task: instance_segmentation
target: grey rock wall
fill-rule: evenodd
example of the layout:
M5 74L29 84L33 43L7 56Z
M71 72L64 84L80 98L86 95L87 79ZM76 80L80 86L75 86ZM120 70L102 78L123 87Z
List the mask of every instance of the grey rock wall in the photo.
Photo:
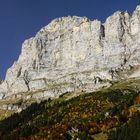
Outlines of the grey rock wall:
M6 97L15 94L38 91L43 89L47 91L50 90L50 86L54 88L49 93L45 92L49 96L54 96L57 94L53 90L61 85L67 85L65 90L70 89L86 90L95 89L105 84L105 81L115 80L120 78L117 74L118 71L126 69L130 70L131 69L140 65L140 5L136 9L131 16L128 12L123 12L117 11L112 15L103 23L97 20L91 21L85 17L64 17L53 20L50 24L42 28L34 37L27 40L23 43L21 53L18 60L14 63L12 67L7 70L6 77L4 81L0 86L0 98ZM137 74L132 73L133 75L138 76ZM43 90L43 95L39 95L44 97L44 92ZM139 73L139 68L136 73Z

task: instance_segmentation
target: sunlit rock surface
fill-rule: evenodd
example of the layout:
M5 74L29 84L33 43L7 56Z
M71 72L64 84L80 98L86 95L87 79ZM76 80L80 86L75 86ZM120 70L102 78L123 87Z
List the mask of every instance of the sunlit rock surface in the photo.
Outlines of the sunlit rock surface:
M29 96L36 98L53 97L58 96L63 93L75 91L92 91L104 86L109 86L109 81L132 77L136 77L140 76L139 72L140 58L140 6L138 6L131 16L126 12L121 12L117 11L112 15L103 23L97 20L91 21L85 17L64 17L53 20L50 24L42 28L34 37L29 39L24 42L22 46L22 50L18 60L14 63L12 67L7 70L6 77L4 81L0 86L0 99L5 98L12 97L13 95L20 94L24 96L24 92L25 93L35 94Z

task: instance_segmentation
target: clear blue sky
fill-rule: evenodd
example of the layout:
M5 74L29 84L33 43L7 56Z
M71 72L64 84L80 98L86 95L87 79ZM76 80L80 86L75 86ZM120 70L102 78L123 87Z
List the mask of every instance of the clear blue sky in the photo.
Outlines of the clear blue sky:
M71 16L75 15L80 16L85 16L92 20L94 19L98 19L104 22L106 18L114 12L118 10L132 12L139 3L140 5L140 0L0 0L0 77L3 78L5 77L6 70L12 65L15 60L17 60L21 50L21 45L24 40L33 36L34 36L37 31L42 27L46 25L53 19L59 17L71 15Z

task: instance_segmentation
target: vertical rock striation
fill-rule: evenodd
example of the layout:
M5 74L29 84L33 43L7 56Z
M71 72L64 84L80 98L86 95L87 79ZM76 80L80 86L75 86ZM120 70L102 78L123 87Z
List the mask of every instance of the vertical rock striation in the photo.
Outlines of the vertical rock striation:
M23 43L22 48L21 54L18 60L14 63L12 67L7 70L6 77L4 81L0 86L0 98L11 96L17 94L32 93L38 93L34 95L36 98L45 96L50 97L59 95L63 93L78 90L92 90L97 89L105 84L107 81L118 80L122 78L128 78L133 75L136 77L140 75L138 68L140 64L140 6L138 6L131 16L126 12L116 11L112 16L108 17L104 24L97 20L91 21L85 17L64 17L53 20L50 24L42 28L34 37L27 40ZM129 75L123 72L129 70ZM124 75L122 76L118 75L122 72ZM137 67L137 74L134 74L136 69Z

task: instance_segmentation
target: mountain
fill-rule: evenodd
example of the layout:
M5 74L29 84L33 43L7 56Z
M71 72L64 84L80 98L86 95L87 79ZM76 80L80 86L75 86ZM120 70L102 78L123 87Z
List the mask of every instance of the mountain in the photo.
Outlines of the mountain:
M28 92L36 93L27 98L40 98L55 97L63 93L77 90L92 91L100 87L104 86L108 86L108 81L124 79L124 78L137 77L139 76L140 52L140 10L140 6L138 6L131 16L126 12L121 12L117 11L111 16L107 18L104 24L97 20L91 21L84 17L64 17L53 20L50 24L44 27L33 37L25 41L22 46L22 50L18 60L14 63L12 67L7 70L6 78L0 87L1 98L14 98L15 95L21 96ZM126 70L131 72L122 73ZM99 81L103 81L102 83Z
M0 139L19 139L23 140L28 139L51 139L55 140L72 139L96 139L94 140L103 139L101 140L111 139L132 139L139 140L139 126L137 125L140 120L140 89L139 85L140 81L140 6L137 6L135 11L131 15L127 12L122 12L118 11L106 19L105 24L97 20L92 21L84 17L71 16L58 18L54 20L49 24L41 29L35 36L27 40L23 43L21 53L18 59L7 71L5 80L0 82ZM133 133L131 137L129 131ZM123 133L125 137L123 138Z

